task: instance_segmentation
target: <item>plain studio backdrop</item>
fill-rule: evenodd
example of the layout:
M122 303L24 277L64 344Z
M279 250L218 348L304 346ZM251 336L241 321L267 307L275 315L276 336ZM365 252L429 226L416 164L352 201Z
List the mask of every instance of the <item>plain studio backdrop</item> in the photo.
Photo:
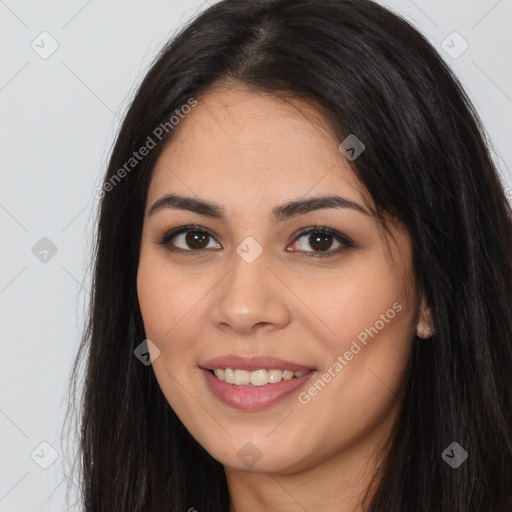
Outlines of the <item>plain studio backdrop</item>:
M66 447L73 452L76 446L72 438L61 438L69 376L83 326L84 314L90 291L89 263L93 222L99 202L94 193L105 170L111 146L128 103L156 53L184 22L208 6L208 0L154 0L145 4L131 0L52 0L45 2L13 0L0 0L0 110L1 122L0 145L1 178L0 197L1 262L0 271L1 350L0 365L0 512L78 510L76 484L70 483L73 494L66 504L68 469ZM455 71L476 106L494 146L494 158L508 187L512 187L512 68L509 61L512 48L512 3L502 0L395 0L382 3L405 16L424 34Z

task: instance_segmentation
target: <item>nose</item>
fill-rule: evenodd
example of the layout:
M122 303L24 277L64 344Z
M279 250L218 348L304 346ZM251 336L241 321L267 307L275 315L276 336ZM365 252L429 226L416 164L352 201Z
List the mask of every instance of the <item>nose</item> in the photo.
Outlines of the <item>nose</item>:
M288 303L292 293L283 282L283 278L276 271L271 268L264 252L254 261L249 263L237 254L234 255L232 268L215 289L214 306L211 312L211 320L220 328L226 331L231 330L239 334L246 334L263 329L268 330L284 328L290 321L291 309Z

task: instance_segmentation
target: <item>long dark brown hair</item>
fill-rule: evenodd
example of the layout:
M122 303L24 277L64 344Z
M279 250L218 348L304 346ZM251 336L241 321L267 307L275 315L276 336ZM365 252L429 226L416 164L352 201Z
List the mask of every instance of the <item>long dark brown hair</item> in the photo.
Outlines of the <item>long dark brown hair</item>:
M328 119L339 142L352 133L365 143L366 149L352 165L353 171L372 196L379 219L393 217L405 225L410 233L417 284L432 308L436 332L429 342L414 341L405 382L403 404L393 441L366 509L371 512L510 512L512 508L512 310L512 212L491 156L485 132L471 103L455 76L424 37L406 21L370 0L223 0L202 12L162 49L141 83L129 107L112 150L102 189L95 242L90 311L72 375L72 408L79 416L81 497L85 512L228 511L229 496L223 467L190 436L163 396L152 370L134 357L134 350L146 338L138 304L136 282L143 217L151 172L163 146L173 138L169 118L184 112L183 106L218 84L239 84L288 98L300 98L317 105ZM441 454L454 441L467 451L468 459L454 470ZM150 136L156 145L145 157L127 166L135 151L147 144ZM83 382L79 382L81 363L84 367Z

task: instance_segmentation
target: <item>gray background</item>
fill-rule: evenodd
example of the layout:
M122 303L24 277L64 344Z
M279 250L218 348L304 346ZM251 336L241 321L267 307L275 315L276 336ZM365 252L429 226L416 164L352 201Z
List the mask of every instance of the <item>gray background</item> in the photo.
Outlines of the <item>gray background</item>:
M1 164L0 229L2 233L0 279L1 342L0 373L0 512L77 510L75 484L68 482L68 464L61 437L69 373L77 348L90 288L89 259L93 221L98 203L92 192L100 183L120 120L134 91L156 52L183 22L207 6L206 1L155 0L151 2L80 0L52 0L45 2L13 0L0 1L0 34L2 58L0 69L0 160ZM512 44L512 2L491 0L395 0L384 3L411 20L428 38L455 70L478 110L493 143L495 159L507 184L512 185L512 150L512 73L510 63ZM74 440L69 436L68 450L74 451ZM66 504L66 483L72 492ZM466 40L469 48L460 55ZM48 57L53 44L59 47Z

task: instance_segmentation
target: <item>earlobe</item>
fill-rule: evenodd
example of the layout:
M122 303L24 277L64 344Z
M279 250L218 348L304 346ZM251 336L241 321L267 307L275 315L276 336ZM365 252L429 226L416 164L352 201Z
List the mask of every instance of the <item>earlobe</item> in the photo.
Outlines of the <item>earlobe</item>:
M427 303L425 298L423 297L420 309L419 318L417 325L416 332L416 336L421 339L428 339L432 337L435 333L433 317L430 306Z

